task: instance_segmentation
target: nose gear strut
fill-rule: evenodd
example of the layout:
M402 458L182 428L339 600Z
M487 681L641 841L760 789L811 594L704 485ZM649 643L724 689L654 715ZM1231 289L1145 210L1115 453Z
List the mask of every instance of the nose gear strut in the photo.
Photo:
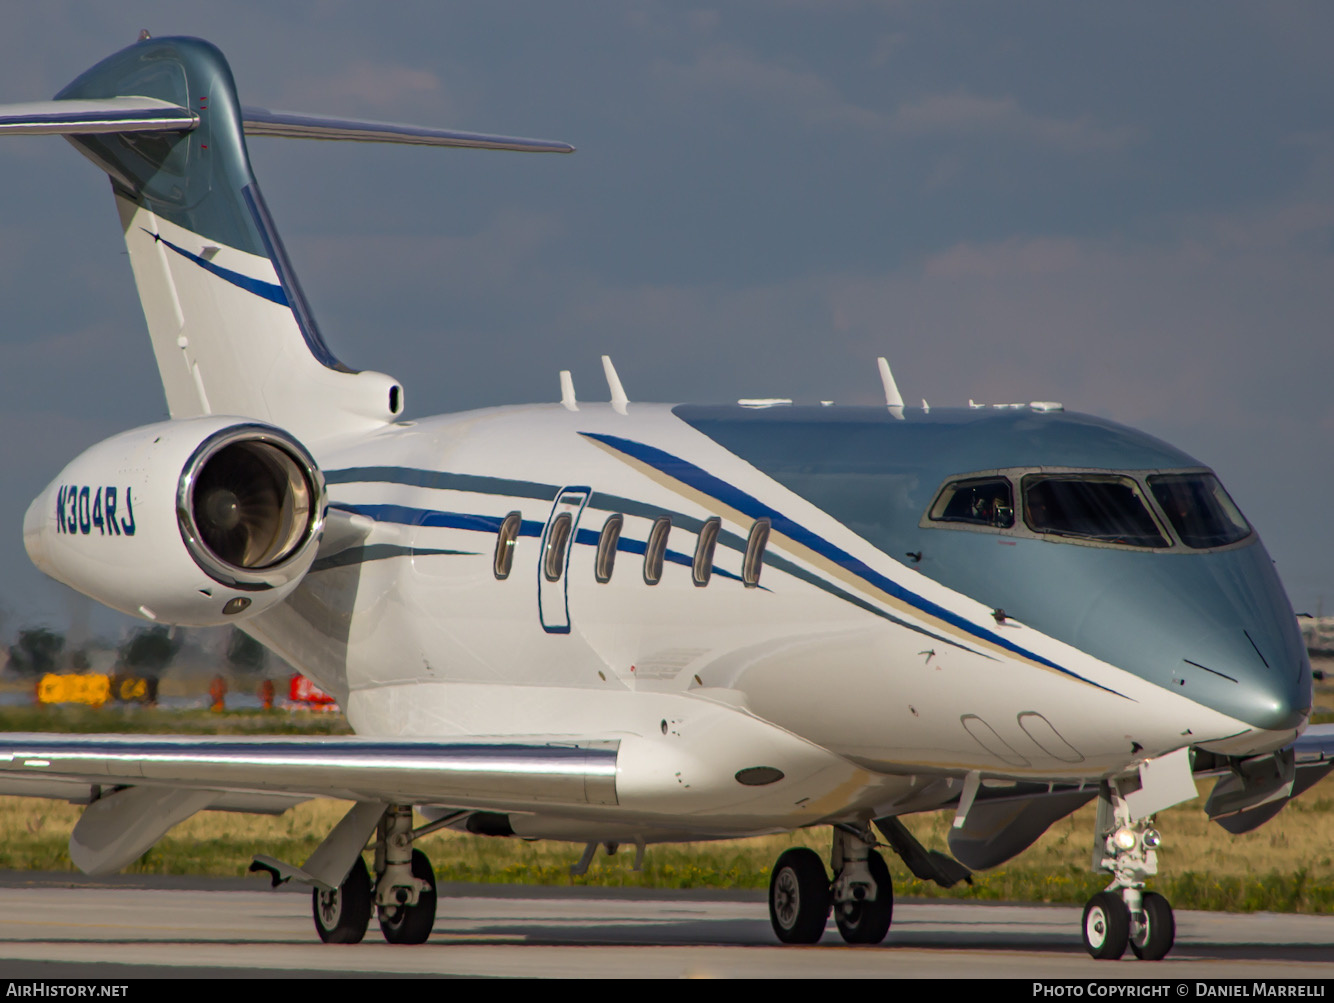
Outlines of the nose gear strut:
M1175 923L1170 903L1160 894L1145 891L1145 879L1157 873L1157 848L1161 843L1161 835L1153 826L1152 816L1134 820L1121 787L1134 779L1105 781L1099 797L1092 861L1094 869L1111 873L1112 881L1105 890L1094 895L1085 906L1082 932L1084 945L1092 957L1100 959L1118 959L1128 946L1141 960L1160 960L1170 951L1174 943Z

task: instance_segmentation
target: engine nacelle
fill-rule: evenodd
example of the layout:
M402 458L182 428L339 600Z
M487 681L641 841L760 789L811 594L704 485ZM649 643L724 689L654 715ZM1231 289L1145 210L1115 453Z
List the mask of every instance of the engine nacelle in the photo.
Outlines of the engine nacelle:
M311 456L293 437L274 427L233 417L210 416L159 423L125 432L91 447L70 463L30 506L24 520L25 547L34 563L48 575L117 610L165 623L203 626L234 622L272 607L292 592L313 563L324 522L326 499L323 477Z

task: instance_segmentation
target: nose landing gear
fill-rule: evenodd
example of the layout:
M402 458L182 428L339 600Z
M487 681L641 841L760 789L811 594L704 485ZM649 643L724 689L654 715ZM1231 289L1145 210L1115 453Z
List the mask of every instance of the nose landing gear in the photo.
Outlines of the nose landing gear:
M1119 959L1128 945L1140 960L1159 960L1167 955L1174 944L1175 922L1171 906L1162 895L1144 890L1146 878L1157 873L1157 850L1162 838L1152 824L1152 818L1133 819L1126 802L1113 782L1106 786L1099 800L1094 850L1094 868L1112 873L1112 884L1089 900L1085 907L1081 932L1086 950L1096 959Z

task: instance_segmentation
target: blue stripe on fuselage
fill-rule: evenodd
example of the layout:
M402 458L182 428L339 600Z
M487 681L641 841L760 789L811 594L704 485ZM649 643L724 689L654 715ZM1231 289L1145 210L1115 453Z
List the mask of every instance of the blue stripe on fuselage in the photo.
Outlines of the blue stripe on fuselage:
M649 445L607 434L582 432L583 436L608 446L649 466L753 519L768 518L774 530L838 565L874 587L918 610L975 637L1118 696L1124 695L1080 675L1018 645L915 593L871 568L861 561L750 495L686 460Z
M390 504L372 505L355 505L343 503L332 503L330 507L351 513L365 516L379 522L492 533L499 531L505 517L460 513L455 513ZM642 555L645 551L645 543L622 536L618 540L617 551ZM525 519L521 524L519 537L541 537L545 523ZM600 532L582 528L576 531L575 544L595 546L599 543ZM667 562L693 568L693 556L668 549L663 557ZM740 576L715 565L712 573L724 578L741 582Z

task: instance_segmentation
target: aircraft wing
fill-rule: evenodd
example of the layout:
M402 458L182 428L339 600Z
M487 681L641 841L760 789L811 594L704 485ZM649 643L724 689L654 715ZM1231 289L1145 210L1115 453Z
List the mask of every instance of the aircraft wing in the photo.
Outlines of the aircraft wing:
M1294 747L1296 763L1300 766L1334 762L1334 723L1310 726L1297 740Z
M578 741L548 737L448 742L380 739L356 736L317 737L147 736L142 735L11 733L0 735L0 791L87 801L89 788L149 787L214 793L221 806L255 796L328 797L352 800L445 805L462 808L516 810L525 807L616 804L617 741Z

